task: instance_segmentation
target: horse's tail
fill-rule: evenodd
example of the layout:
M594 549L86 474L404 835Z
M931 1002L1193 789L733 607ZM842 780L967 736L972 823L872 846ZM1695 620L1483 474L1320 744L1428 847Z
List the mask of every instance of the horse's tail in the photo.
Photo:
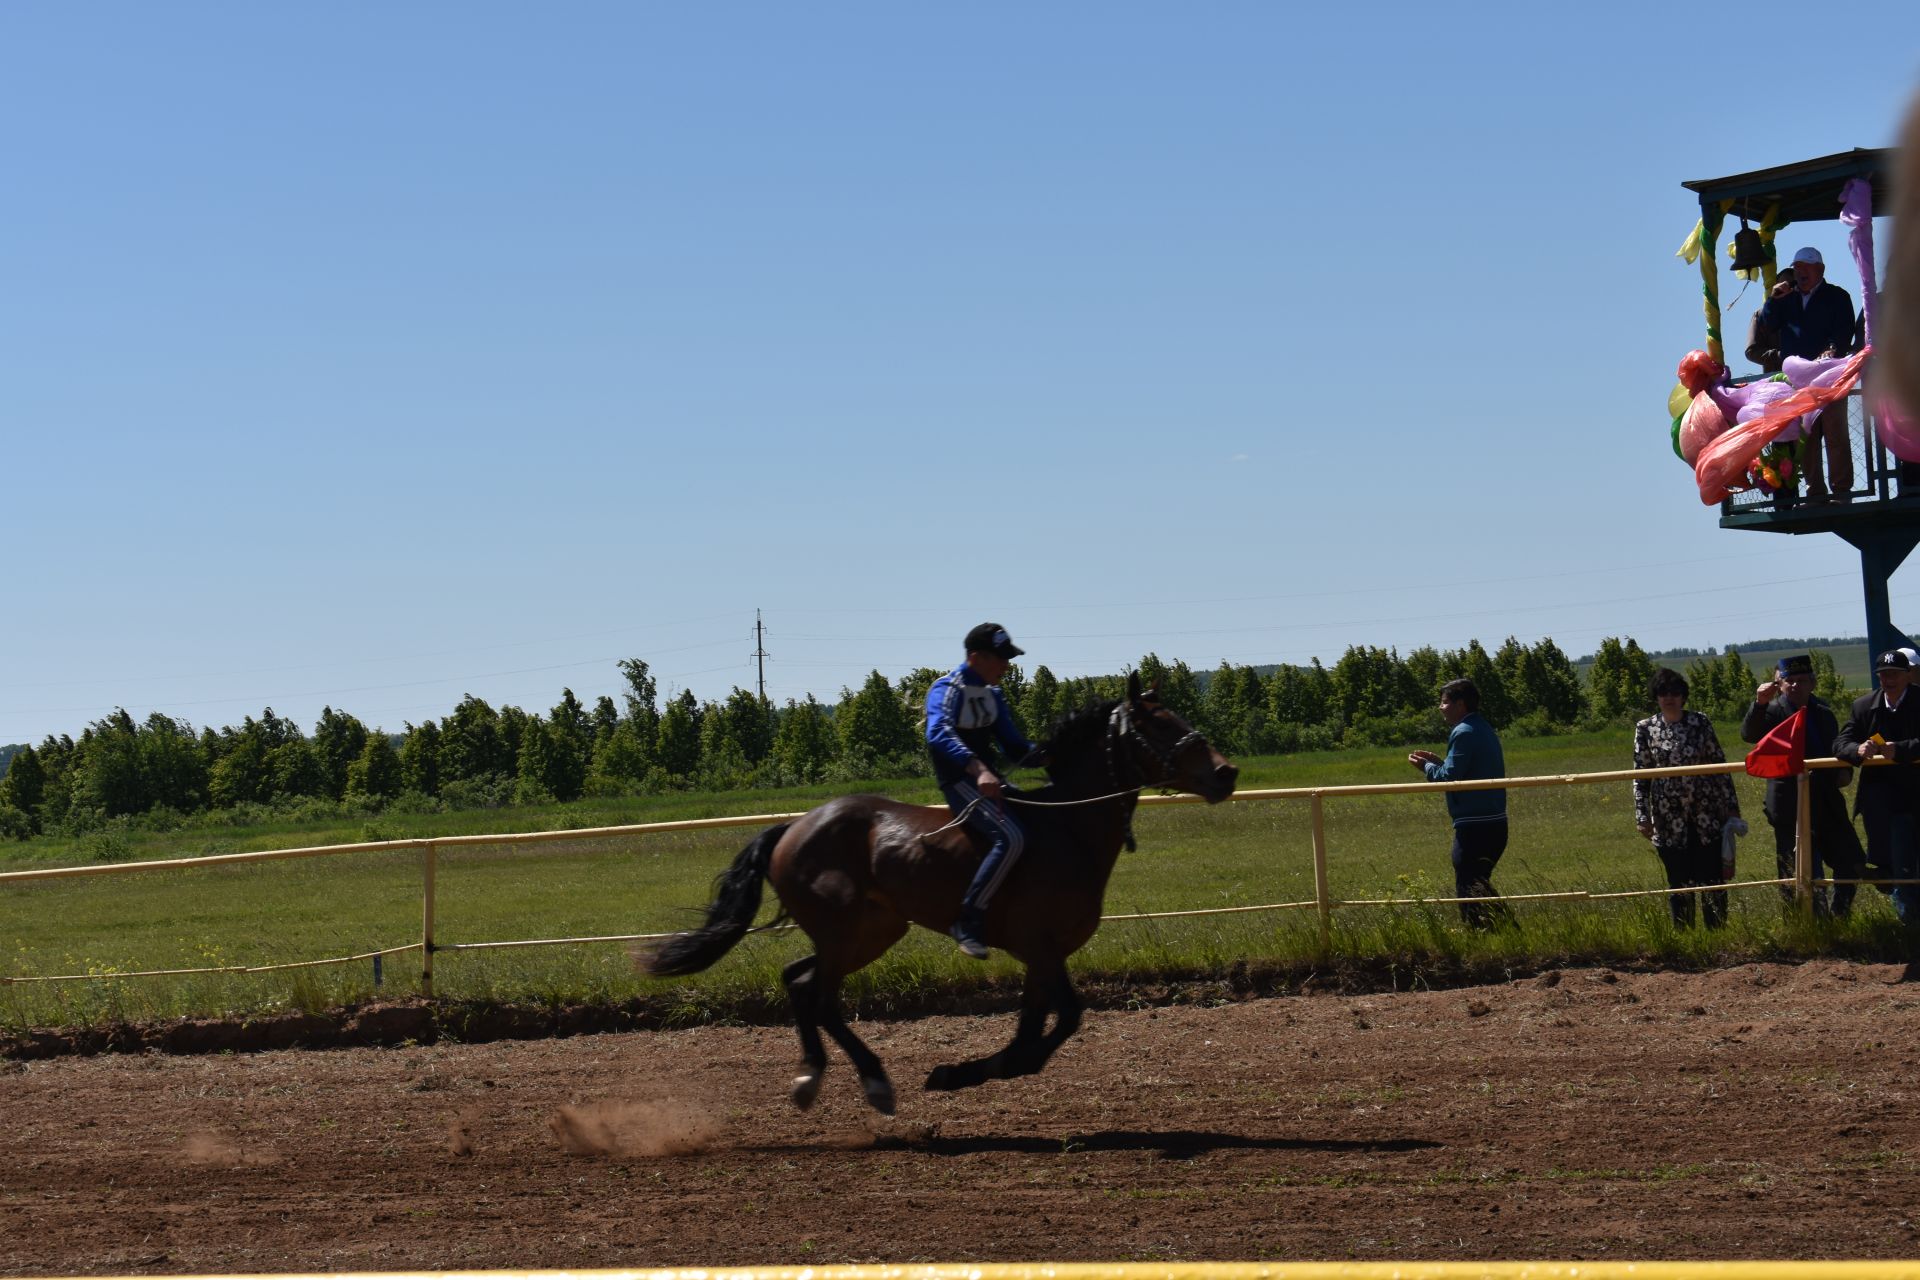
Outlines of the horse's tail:
M684 976L703 971L723 957L745 935L760 907L763 884L775 845L788 828L788 823L770 827L758 835L715 880L713 900L708 907L705 926L677 934L639 955L639 962L646 972L655 977Z

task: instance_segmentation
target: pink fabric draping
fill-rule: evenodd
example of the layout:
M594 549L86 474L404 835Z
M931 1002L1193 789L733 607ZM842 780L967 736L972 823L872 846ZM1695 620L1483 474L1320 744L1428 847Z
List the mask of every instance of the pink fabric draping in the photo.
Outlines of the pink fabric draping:
M1859 274L1862 290L1860 304L1863 320L1866 344L1870 346L1874 340L1874 316L1877 305L1876 271L1874 261L1872 214L1872 193L1870 183L1860 178L1852 178L1842 189L1840 220L1848 229L1849 250Z
M1789 383L1760 382L1740 387L1716 387L1710 393L1723 411L1738 420L1739 412L1759 396L1765 395L1764 410L1756 417L1737 424L1701 449L1696 465L1696 479L1703 504L1715 505L1746 486L1744 478L1755 457L1769 444L1797 425L1797 420L1845 397L1857 382L1871 347L1844 359L1806 360L1789 357L1783 369ZM1790 384L1793 389L1786 395L1761 389Z

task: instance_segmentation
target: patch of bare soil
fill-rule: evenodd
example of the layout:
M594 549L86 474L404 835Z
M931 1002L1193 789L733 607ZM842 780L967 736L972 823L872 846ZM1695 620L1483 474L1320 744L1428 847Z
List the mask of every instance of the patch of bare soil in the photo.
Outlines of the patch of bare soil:
M897 1119L871 1113L845 1060L836 1056L815 1109L797 1113L786 1099L798 1054L791 1031L769 1027L650 1031L528 1041L190 1056L144 1053L0 1063L6 1159L0 1161L0 1271L8 1274L646 1266L937 1260L1907 1257L1920 1253L1920 984L1900 984L1898 967L1827 961L1688 974L1571 970L1458 992L1258 998L1216 1006L1096 1011L1043 1075L946 1095L917 1088L933 1065L989 1051L1012 1033L1010 1017L953 1016L858 1024L901 1087Z

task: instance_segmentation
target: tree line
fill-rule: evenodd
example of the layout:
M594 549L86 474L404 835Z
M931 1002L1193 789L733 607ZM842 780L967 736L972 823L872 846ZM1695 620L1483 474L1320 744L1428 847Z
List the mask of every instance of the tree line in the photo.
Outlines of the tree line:
M480 808L693 789L714 790L926 775L921 721L926 693L941 671L922 667L893 682L876 670L829 706L809 696L777 707L736 686L723 700L701 702L688 690L662 701L648 662L629 658L618 664L625 688L586 707L569 688L545 715L466 696L449 714L390 735L328 706L310 732L270 710L215 731L156 712L137 722L124 709L86 726L77 740L65 734L17 750L0 780L0 837L28 838L39 833L83 834L119 821L162 828L208 812L249 820L271 815L411 808ZM1436 704L1439 685L1463 675L1480 687L1483 712L1497 728L1526 736L1623 723L1648 712L1654 663L1632 638L1602 641L1585 676L1549 638L1527 647L1511 637L1491 654L1477 641L1457 650L1349 647L1337 662L1257 668L1226 663L1202 673L1147 653L1136 668L1169 705L1231 756L1435 742L1446 735ZM1038 738L1057 716L1093 701L1121 696L1125 675L1059 678L1042 665L1010 670L1001 687L1025 732ZM1692 706L1722 720L1739 717L1760 679L1731 648L1688 664ZM1819 694L1834 702L1848 695L1829 655L1815 651Z

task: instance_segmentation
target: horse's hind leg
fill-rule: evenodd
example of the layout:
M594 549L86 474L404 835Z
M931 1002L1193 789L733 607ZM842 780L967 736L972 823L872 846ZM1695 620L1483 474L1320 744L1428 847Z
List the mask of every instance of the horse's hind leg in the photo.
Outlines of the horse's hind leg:
M859 1074L867 1102L883 1115L893 1115L895 1110L895 1091L878 1056L845 1022L841 1013L839 995L839 979L818 987L816 1012L822 1026L848 1056Z
M803 1052L803 1072L792 1081L791 1097L797 1107L804 1110L810 1107L817 1097L826 1065L826 1054L819 1030L819 991L817 983L818 957L811 955L786 965L781 977L787 990Z

